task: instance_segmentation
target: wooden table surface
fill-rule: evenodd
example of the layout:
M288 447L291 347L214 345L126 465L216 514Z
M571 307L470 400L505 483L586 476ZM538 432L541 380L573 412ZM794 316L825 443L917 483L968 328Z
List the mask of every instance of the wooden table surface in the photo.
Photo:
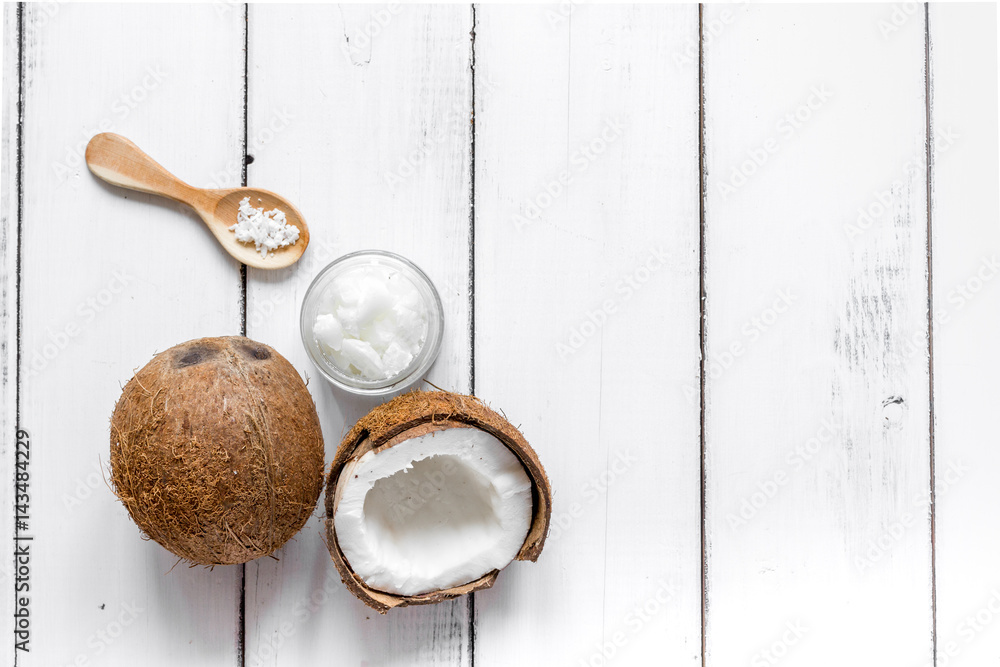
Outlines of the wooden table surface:
M112 665L567 665L856 666L997 665L1000 658L1000 448L997 444L1000 356L996 13L993 5L633 6L279 6L218 3L199 5L4 4L2 235L2 413L0 663L23 666ZM519 425L541 457L555 488L553 524L540 562L512 564L493 589L440 605L373 614L343 587L322 541L319 513L280 553L242 566L188 569L139 532L107 486L108 419L122 385L153 353L195 337L240 333L271 344L311 379L330 459L341 436L372 404L335 394L309 365L298 332L298 311L305 288L321 267L342 254L367 247L397 251L425 269L442 293L447 319L442 355L428 378L438 386L480 396ZM109 187L89 174L81 155L90 136L108 130L128 136L174 173L197 186L257 185L296 202L311 226L312 242L301 263L284 271L240 270L191 213L170 202Z

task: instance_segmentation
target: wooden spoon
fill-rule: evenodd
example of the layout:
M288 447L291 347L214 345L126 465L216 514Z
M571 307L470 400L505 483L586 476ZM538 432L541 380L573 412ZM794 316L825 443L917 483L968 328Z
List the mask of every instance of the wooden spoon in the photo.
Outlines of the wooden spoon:
M111 184L142 192L163 196L187 205L196 211L226 251L242 263L256 268L277 269L288 267L301 257L309 241L309 230L299 211L290 203L278 195L262 189L245 187L229 189L202 189L193 187L175 177L125 137L112 133L101 133L91 139L86 150L86 161L92 173ZM276 208L285 213L287 223L299 228L299 238L294 244L271 251L263 259L253 243L245 244L237 241L234 232L228 229L236 223L240 200L249 196L251 206L269 211Z

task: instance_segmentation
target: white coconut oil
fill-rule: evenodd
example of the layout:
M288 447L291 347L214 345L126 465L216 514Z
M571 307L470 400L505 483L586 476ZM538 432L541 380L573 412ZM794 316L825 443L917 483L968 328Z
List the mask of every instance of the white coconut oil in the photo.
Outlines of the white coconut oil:
M323 356L345 375L367 381L387 380L399 375L411 365L427 341L430 309L415 284L400 271L384 264L372 263L352 267L335 278L321 294L311 332Z

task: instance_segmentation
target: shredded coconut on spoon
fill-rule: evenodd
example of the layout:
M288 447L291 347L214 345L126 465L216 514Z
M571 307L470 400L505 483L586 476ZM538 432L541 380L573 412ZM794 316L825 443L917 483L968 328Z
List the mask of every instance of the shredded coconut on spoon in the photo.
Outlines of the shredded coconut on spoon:
M260 208L255 208L250 205L249 196L241 200L237 215L237 223L228 229L235 232L236 239L243 243L254 243L257 250L265 260L269 251L294 244L299 238L299 229L295 226L287 223L285 213L277 208L267 212Z

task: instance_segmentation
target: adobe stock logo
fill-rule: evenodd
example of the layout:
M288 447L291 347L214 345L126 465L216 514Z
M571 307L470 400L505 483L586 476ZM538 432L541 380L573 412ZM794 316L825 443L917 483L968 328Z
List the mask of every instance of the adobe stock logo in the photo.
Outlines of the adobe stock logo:
M551 543L561 538L563 534L571 528L576 521L584 515L586 508L595 504L608 493L609 489L637 463L638 459L630 448L616 452L613 460L609 462L607 469L594 478L587 481L581 486L581 493L585 503L574 501L564 511L553 511L551 518L547 542Z
M892 11L889 16L878 21L877 26L883 38L887 40L891 35L899 31L912 17L923 14L924 3L914 2L897 3L892 5Z
M578 145L577 149L567 160L569 168L563 170L547 181L519 207L519 211L512 215L512 220L516 229L520 231L525 227L540 220L543 214L574 182L578 176L586 172L624 133L626 126L619 118L606 120L602 129L591 140Z
M87 145L93 136L99 133L111 132L163 84L168 75L158 66L150 65L145 69L143 78L131 88L121 93L117 99L111 104L108 115L93 126L85 126L80 134L81 138L78 142L66 148L62 161L53 161L52 168L57 179L60 184L71 176L75 169L83 165Z
M402 10L402 5L398 2L390 2L385 8L372 11L370 20L363 26L355 28L353 35L349 35L346 26L344 32L344 40L340 47L343 55L347 62L353 65L360 65L367 64L368 60L360 61L355 59L354 55L357 50L371 47L373 39L380 34Z
M902 166L899 172L899 177L895 179L884 188L873 190L867 204L858 207L856 218L846 223L843 228L848 239L853 242L884 220L884 216L892 214L897 204L905 205L906 184L927 171L927 158L926 151L919 151L911 156ZM936 133L932 142L933 158L942 155L952 148L961 135L949 126L942 131Z
M746 526L771 502L792 479L796 473L800 471L829 445L835 442L842 429L841 424L823 418L819 428L813 436L791 448L784 459L784 465L773 471L771 475L756 483L754 491L742 499L737 510L726 515L726 519L730 528L734 531Z
M947 667L953 664L964 665L972 664L967 659L960 661L955 660L964 652L965 648L986 632L1000 615L1000 588L994 586L989 592L990 598L978 608L970 612L957 625L951 638L939 641L939 650L935 659L924 663L923 667Z
M776 136L769 137L756 147L746 150L746 158L732 168L729 177L718 184L717 190L724 201L744 186L775 156L780 152L784 145L796 137L810 119L834 97L834 93L824 84L812 86L806 99L776 122L775 127Z
M782 662L794 646L798 645L809 629L799 621L790 621L785 624L785 630L779 638L773 642L766 648L755 653L751 661L751 667L772 667Z
M576 662L577 667L609 667L633 639L639 635L649 623L665 612L676 595L676 587L673 582L657 579L658 588L647 598L633 607L624 617L620 628L614 632L608 631L603 641L596 642L590 655Z
M560 358L564 362L578 351L607 324L609 318L619 312L619 308L632 299L652 277L666 265L669 258L667 252L659 247L652 247L645 261L629 272L623 275L614 284L614 298L604 299L598 307L587 311L583 320L571 328L569 335L565 342L556 342L555 349Z
M88 325L109 308L135 279L123 270L115 270L111 278L102 289L78 303L75 313L76 317L54 331L50 327L46 327L46 337L39 347L26 354L25 363L29 377L36 377L42 372L79 336L86 331Z
M797 299L790 287L777 291L770 306L764 308L755 316L745 321L739 329L740 337L727 344L713 345L705 360L705 369L708 380L720 380L754 344L777 323L781 316L790 310ZM700 387L690 381L681 388L689 403L693 405L700 400Z

